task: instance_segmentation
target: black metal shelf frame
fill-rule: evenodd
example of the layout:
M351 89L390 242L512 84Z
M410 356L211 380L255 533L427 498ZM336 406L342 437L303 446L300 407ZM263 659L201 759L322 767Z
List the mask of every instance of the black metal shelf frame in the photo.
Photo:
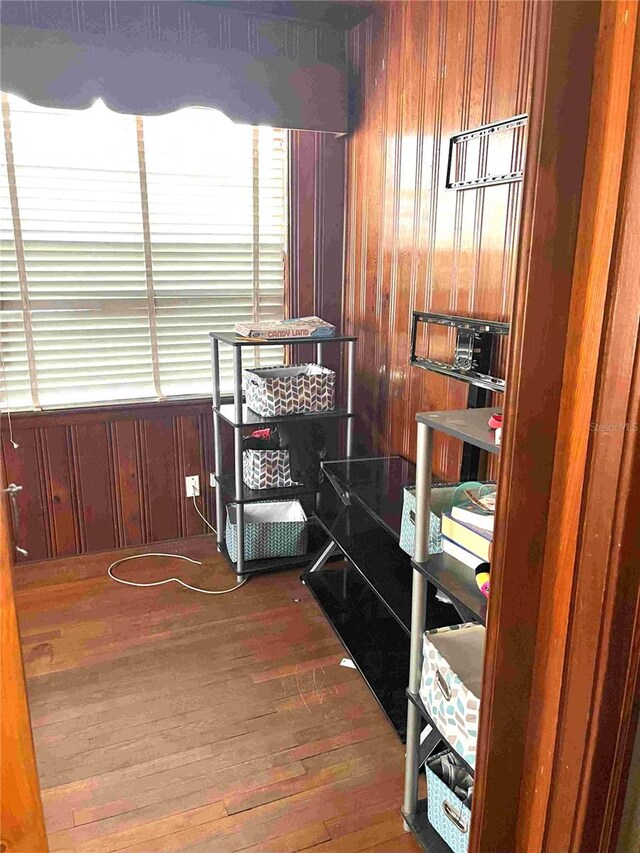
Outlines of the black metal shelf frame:
M356 336L340 335L329 337L304 337L269 340L239 338L227 332L210 332L211 347L213 390L214 473L216 483L216 530L218 549L229 561L238 578L252 571L266 571L305 565L312 555L302 556L292 563L290 558L246 562L244 554L244 534L245 530L244 509L247 503L260 500L279 499L313 493L313 489L294 487L257 491L248 489L243 482L243 429L248 426L276 424L295 420L346 419L346 456L351 457L353 441L355 346L357 340ZM345 345L346 349L346 408L325 412L318 412L272 418L254 414L244 403L242 387L242 351L247 347L278 346L296 346L302 344L314 344L317 364L322 364L324 347L331 344ZM233 363L233 404L221 404L219 347L221 343L232 347ZM224 492L237 503L236 517L238 546L238 562L232 563L225 545ZM221 426L226 422L234 431L234 474L230 475L223 474Z
M433 828L429 822L424 802L418 799L419 769L424 758L420 740L420 732L427 713L419 698L423 659L423 638L427 623L427 582L432 582L449 595L462 614L466 610L472 620L484 623L486 616L486 602L480 602L481 593L471 596L468 586L460 586L458 569L461 564L444 554L428 555L428 538L432 469L433 431L443 432L468 444L497 455L500 450L488 425L489 418L495 411L494 407L454 411L419 413L416 417L418 428L417 452L416 527L415 558L413 562L412 601L407 723L407 740L405 774L405 793L402 812L406 828L412 832L426 851L438 850ZM437 836L440 845L445 843Z
M437 739L447 746L455 755L472 777L475 776L475 770L466 760L449 742L440 732L436 724L424 705L419 694L415 694L406 689L406 695L411 703L417 708L422 718L432 729L437 736Z

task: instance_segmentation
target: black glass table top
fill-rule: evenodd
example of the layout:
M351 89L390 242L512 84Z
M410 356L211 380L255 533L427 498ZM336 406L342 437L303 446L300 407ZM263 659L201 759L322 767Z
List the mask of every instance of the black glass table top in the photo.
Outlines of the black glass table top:
M415 465L399 456L330 461L323 463L323 467L329 477L335 480L354 497L394 536L399 540L401 524L403 496L403 488L415 485Z

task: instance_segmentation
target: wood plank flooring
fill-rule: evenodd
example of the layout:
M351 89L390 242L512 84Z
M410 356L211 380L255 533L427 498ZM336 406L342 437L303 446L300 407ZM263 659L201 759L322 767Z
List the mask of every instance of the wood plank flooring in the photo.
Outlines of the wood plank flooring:
M204 596L173 585L142 589L119 585L106 576L107 565L116 558L148 548L32 564L16 568L17 600L36 748L51 853L157 853L188 851L192 853L290 853L306 850L322 853L417 853L419 846L403 829L400 814L404 749L357 672L338 665L345 652L295 571L255 578L230 596ZM178 573L185 581L216 590L233 585L233 576L207 536L163 544L159 550L203 560L203 566L152 558L125 564L117 571L131 580L153 581Z

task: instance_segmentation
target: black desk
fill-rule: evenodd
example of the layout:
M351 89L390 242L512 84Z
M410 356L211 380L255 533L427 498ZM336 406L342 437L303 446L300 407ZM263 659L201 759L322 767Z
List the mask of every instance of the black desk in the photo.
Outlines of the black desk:
M406 734L406 691L409 675L409 654L412 569L410 557L398 548L404 487L415 483L415 466L400 457L324 462L325 480L320 488L316 508L316 518L335 546L346 556L346 565L329 564L321 560L311 565L302 577L403 742ZM428 588L428 628L460 623L462 619L454 607L436 600L436 587L430 584Z

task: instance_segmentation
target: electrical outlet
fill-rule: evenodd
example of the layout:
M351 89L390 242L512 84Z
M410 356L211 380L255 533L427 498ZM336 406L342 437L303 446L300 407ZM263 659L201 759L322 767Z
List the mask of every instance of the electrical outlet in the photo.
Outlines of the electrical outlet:
M210 487L212 488L216 488L216 481L215 474L211 473L209 475Z
M185 477L185 481L186 497L198 497L200 494L199 475L193 475Z

